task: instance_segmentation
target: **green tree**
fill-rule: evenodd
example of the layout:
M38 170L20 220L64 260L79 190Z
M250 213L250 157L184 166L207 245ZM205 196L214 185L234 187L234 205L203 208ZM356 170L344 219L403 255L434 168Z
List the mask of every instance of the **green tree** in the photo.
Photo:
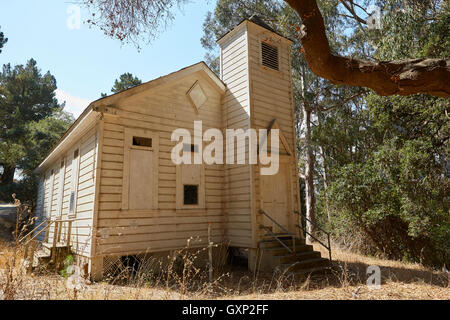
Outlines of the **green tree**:
M3 32L0 32L0 53L3 51L1 50L6 43L7 43L8 39L8 38L5 37Z
M142 84L142 81L138 78L134 76L130 73L125 73L121 75L120 75L119 79L116 79L114 85L111 89L111 92L115 94L141 84ZM103 93L101 95L102 97L106 97L108 95Z
M63 112L63 106L59 105L55 97L56 79L48 72L42 75L34 59L30 59L26 65L18 65L12 68L10 64L4 65L0 78L0 121L2 125L0 129L0 164L3 169L0 182L3 186L12 184L16 169L25 170L25 174L30 174L34 166L38 163L53 144L65 131L73 119Z
M365 100L364 104L347 109L336 110L332 117L323 119L321 127L316 130L315 138L324 150L328 168L331 173L329 188L321 193L319 204L320 217L325 216L326 202L333 215L332 221L335 237L345 243L350 234L354 247L356 239L361 239L358 247L367 253L382 254L394 259L405 259L435 266L449 265L450 255L448 240L450 236L450 222L448 197L449 183L448 161L450 128L448 120L449 100L422 95L382 97L372 93ZM435 10L426 3L414 5L401 7L403 15L396 14L395 10L388 11L384 18L383 30L367 35L374 45L374 56L380 59L400 59L410 56L420 56L448 57L450 53L448 43L448 32L449 10ZM386 6L399 5L393 1L386 1Z

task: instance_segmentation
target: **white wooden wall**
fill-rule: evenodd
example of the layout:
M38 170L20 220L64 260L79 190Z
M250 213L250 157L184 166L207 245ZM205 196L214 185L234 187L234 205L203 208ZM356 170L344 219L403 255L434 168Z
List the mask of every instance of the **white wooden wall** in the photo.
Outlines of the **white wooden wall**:
M221 66L222 80L227 86L227 90L223 98L223 123L224 129L236 129L240 128L245 130L250 128L250 115L248 67L248 41L246 27L239 30L223 43L221 43ZM225 176L226 181L224 193L226 197L224 210L227 221L226 229L228 238L231 246L242 247L252 247L252 241L251 194L251 185L250 166L247 164L242 165L236 164L224 166L226 171ZM248 163L248 154L246 154L246 163Z
M50 219L73 219L71 242L74 253L90 258L94 201L95 185L95 164L97 144L97 133L95 128L91 128L74 144L68 148L67 152L48 168L44 175L45 179L39 185L38 194L37 215L43 218L46 217ZM75 149L79 149L79 155L78 178L76 182L77 188L76 207L73 213L69 212L70 195L72 191L72 175L74 174L72 166L73 157ZM52 225L49 235L49 241L51 242L53 238L54 230ZM67 234L67 230L65 225L62 234ZM44 233L39 236L40 241L44 239ZM59 192L62 187L62 198L59 197ZM64 167L61 169L61 161L64 160ZM60 175L64 175L61 185ZM53 177L51 174L53 169ZM41 202L38 198L42 198ZM57 202L61 199L61 203Z
M104 115L104 124L100 187L98 225L96 235L96 255L123 255L149 251L153 252L184 248L191 237L199 237L199 242L192 240L191 246L206 246L208 223L212 223L213 237L214 242L221 242L224 237L224 230L222 208L222 190L224 182L223 165L205 166L205 209L176 209L176 187L177 181L176 166L171 159L171 151L177 142L171 142L171 133L178 128L187 128L193 133L194 120L203 120L203 130L222 127L220 101L220 93L213 87L208 78L203 73L199 72L168 84L148 90L125 99L114 105L114 111L118 116ZM148 210L122 210L124 154L124 131L126 127L150 130L159 136L158 181L158 205L156 209ZM209 99L197 115L186 94L195 81L199 81Z

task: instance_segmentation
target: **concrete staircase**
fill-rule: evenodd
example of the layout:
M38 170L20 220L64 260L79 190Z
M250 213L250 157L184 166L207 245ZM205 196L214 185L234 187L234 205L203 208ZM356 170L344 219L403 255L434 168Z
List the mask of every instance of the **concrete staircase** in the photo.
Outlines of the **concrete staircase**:
M31 273L36 267L59 271L64 264L65 259L71 253L71 233L73 220L43 220L35 228L19 240L19 243L25 247L24 257L27 267L27 272ZM53 227L53 232L50 237L50 228ZM41 240L37 238L41 235Z
M70 253L70 248L65 244L59 243L54 246L54 244L36 241L32 241L26 249L25 258L28 272L32 272L32 270L41 269L59 271L64 264L65 259Z
M260 271L272 271L277 269L281 272L285 272L297 276L303 276L313 274L321 274L329 272L331 269L331 263L329 259L321 257L321 253L314 250L312 245L305 244L305 240L295 239L295 252L292 253L277 240L273 238L268 238L268 239L260 241L259 245L260 251ZM293 251L293 240L291 236L276 236L281 241Z

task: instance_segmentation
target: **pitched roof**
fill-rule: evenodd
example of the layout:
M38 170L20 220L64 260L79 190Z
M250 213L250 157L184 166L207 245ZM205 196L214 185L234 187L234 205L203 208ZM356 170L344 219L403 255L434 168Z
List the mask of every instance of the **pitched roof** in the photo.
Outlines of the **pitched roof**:
M161 84L163 84L200 70L204 71L210 78L218 90L225 92L226 85L222 81L207 65L204 61L192 65L166 75L114 94L101 98L90 103L82 113L69 128L49 152L45 158L35 170L35 172L40 172L43 167L53 160L53 156L59 147L63 144L70 134L84 122L92 112L90 111L97 111L97 107L107 105L118 99L125 98Z

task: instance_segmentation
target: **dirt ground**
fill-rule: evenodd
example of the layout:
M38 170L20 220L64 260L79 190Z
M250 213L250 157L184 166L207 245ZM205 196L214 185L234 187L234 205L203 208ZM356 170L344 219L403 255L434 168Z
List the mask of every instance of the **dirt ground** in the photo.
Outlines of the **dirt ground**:
M226 266L212 285L207 283L207 270L188 270L181 274L172 274L170 278L140 278L112 279L98 283L90 283L80 278L65 278L57 274L27 275L20 263L20 256L12 273L13 289L12 299L87 299L91 300L118 299L275 299L295 300L314 299L350 300L369 299L439 299L450 300L449 273L433 271L419 265L368 257L333 248L334 269L329 275L321 275L300 279L295 279L285 274L253 274L242 266ZM12 256L12 249L4 245L0 249L0 298L5 293L7 272ZM368 266L378 266L381 273L381 287L374 288L367 285L367 270Z

